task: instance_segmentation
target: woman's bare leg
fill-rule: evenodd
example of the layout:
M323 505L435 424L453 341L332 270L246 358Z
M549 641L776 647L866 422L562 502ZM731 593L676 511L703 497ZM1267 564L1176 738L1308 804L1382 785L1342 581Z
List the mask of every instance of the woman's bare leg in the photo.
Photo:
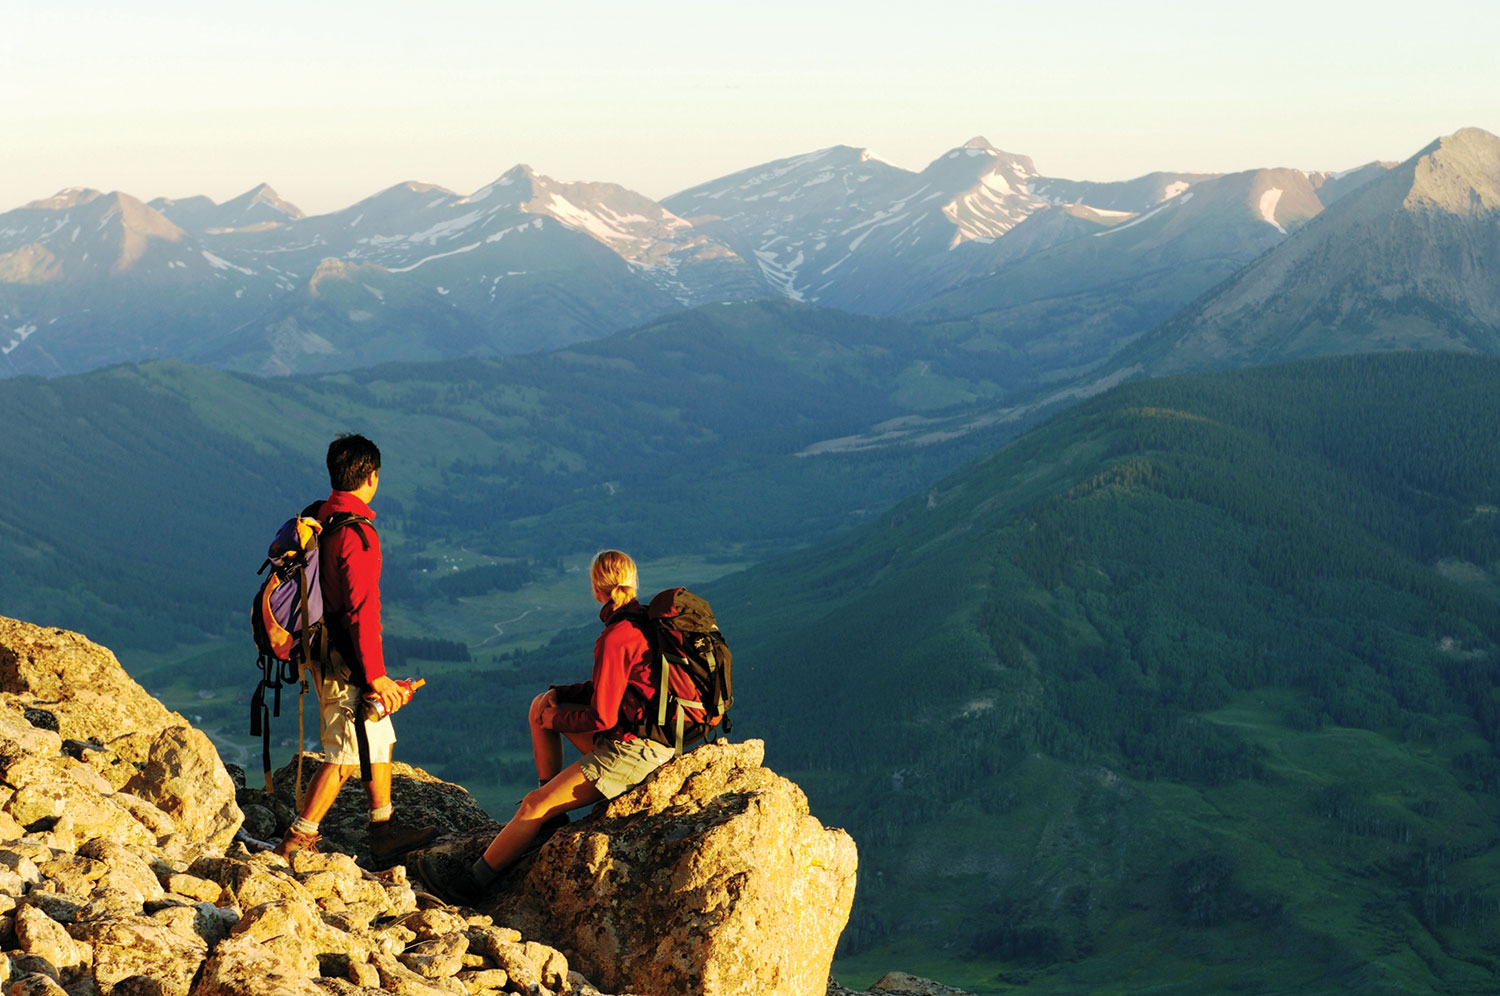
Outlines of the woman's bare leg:
M540 720L543 709L550 706L566 710L570 706L556 706L554 693L551 689L534 698L531 704L528 717L535 763L539 781L544 784L556 776L562 769L562 739L564 734L542 727ZM590 734L568 733L566 737L582 753L588 753L593 749L594 737Z
M518 859L545 821L558 814L600 801L605 798L582 773L580 763L574 762L542 786L526 795L516 813L486 849L482 859L493 870L501 870Z

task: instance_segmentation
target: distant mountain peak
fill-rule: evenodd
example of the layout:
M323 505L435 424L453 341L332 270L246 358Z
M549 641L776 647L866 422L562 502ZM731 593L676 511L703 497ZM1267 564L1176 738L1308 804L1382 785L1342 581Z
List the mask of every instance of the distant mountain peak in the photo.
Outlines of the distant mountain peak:
M518 180L535 180L540 176L528 164L516 164L504 173L495 183L504 185L512 183Z
M1413 158L1411 189L1404 200L1407 207L1424 206L1462 215L1469 215L1500 212L1500 138L1482 129L1470 127L1438 139Z
M275 190L267 183L263 182L244 195L252 203L262 203L293 218L299 218L304 217L304 213L295 205L279 196Z
M963 144L962 148L969 149L977 149L995 151L999 151L983 136L975 136Z
M28 209L43 210L66 210L86 204L102 196L101 192L93 188L79 187L70 187L59 191L51 197L31 202L24 206Z

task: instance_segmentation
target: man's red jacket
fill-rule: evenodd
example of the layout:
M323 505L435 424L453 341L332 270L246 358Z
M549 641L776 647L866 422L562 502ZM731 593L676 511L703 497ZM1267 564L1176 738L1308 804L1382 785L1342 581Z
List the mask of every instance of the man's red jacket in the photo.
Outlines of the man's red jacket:
M379 584L382 562L378 535L372 526L356 523L336 530L319 548L319 569L325 618L329 623L335 645L346 659L354 682L366 685L386 674L383 658L381 608ZM372 519L376 513L352 493L334 490L316 514L324 524L337 513L350 513Z

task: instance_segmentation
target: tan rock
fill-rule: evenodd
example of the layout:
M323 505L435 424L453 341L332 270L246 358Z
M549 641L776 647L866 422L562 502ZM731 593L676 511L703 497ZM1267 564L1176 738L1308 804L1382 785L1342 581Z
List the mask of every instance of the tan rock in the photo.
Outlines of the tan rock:
M355 960L365 960L369 943L327 925L318 915L316 908L311 902L274 901L248 909L230 933L237 938L249 938L259 943L285 963L308 976L317 976L319 972L319 955L346 954Z
M26 827L50 825L59 843L70 850L95 837L106 836L132 843L153 843L154 839L126 808L115 802L112 796L101 795L95 788L81 784L67 774L65 766L60 764L52 770L55 777L44 777L40 769L34 770L35 779L18 788L6 809L17 822Z
M609 989L659 996L690 992L711 996L821 996L826 988L833 952L852 905L857 857L853 841L842 831L825 829L809 812L805 796L794 784L762 767L763 743L707 744L667 764L639 788L611 802L602 814L561 832L543 847L520 887L501 896L494 909L530 937L543 938L566 952L584 973Z
M507 989L509 981L507 974L501 969L485 969L481 970L460 972L456 977L471 996L481 996L486 993L500 992Z
M240 918L237 910L230 908L220 908L206 901L191 905L174 905L157 910L150 915L153 920L164 924L179 932L195 934L203 940L208 950L212 950L220 941L229 936Z
M199 840L222 847L230 842L243 819L235 800L235 787L210 740L200 731L184 723L167 727L160 732L150 746L142 768L125 786L127 791L151 803L174 819L180 832Z
M469 939L465 934L456 932L444 936L420 941L407 947L403 953L397 956L399 961L408 968L427 979L436 979L454 976L464 967L463 956L468 953Z
M70 981L83 975L91 965L93 952L89 944L75 940L62 925L35 906L28 904L18 908L15 915L15 930L21 951L43 958L55 966L62 981Z
M203 973L192 992L192 996L325 996L325 992L302 972L278 957L273 951L247 935L229 937L218 946L204 965Z
M428 940L467 930L470 924L467 919L446 908L433 908L415 912L402 917L397 921L398 925L412 932L413 939Z
M75 854L63 853L37 866L39 874L54 889L71 895L86 896L93 892L99 880L109 869L105 863Z
M47 701L46 709L56 717L61 738L95 740L107 744L119 736L145 730L155 732L183 719L167 710L128 676L110 651L73 632L36 626L0 616L0 692Z
M162 838L177 834L178 828L174 820L166 813L153 804L127 791L116 791L112 798L119 805L130 813L132 817L146 829L150 835L160 842Z
M167 892L193 899L217 903L225 891L219 883L187 873L174 872L165 876L161 881Z
M245 911L268 902L288 901L313 905L313 899L297 880L281 866L279 858L267 855L255 857L245 861L225 861L221 866L218 881L235 904Z
M52 919L61 924L70 924L75 920L78 913L87 906L89 900L50 891L42 886L36 886L26 896L25 903L39 909Z
M437 985L409 969L394 957L380 953L374 953L369 960L377 970L380 980L381 989L397 996L449 996L453 991Z
M901 972L892 971L887 973L869 987L868 993L890 994L888 996L973 996L969 992L924 978Z
M97 881L100 887L109 888L134 897L139 904L162 897L164 892L151 863L142 852L150 853L149 849L134 849L108 838L99 838L89 841L79 848L76 857L102 864L104 870Z
M88 936L93 946L94 958L93 974L96 984L108 993L115 984L133 976L144 976L160 983L162 996L188 996L195 975L207 956L209 944L194 930L191 916L174 924L153 917L131 916L88 924Z
M348 976L350 981L361 988L380 989L380 979L378 971L375 966L367 962L351 960L349 964Z
M470 932L471 949L475 948L497 967L505 971L513 986L518 986L522 992L529 992L543 984L541 967L531 959L523 945L507 940L499 933L489 928Z
M11 841L5 849L0 849L0 873L10 873L24 885L34 885L42 879L42 875L36 866L36 861L29 855L13 848L18 841ZM49 849L41 861L51 861L53 853ZM8 884L14 879L5 879Z
M212 840L222 847L231 839L239 819L231 780L207 738L187 725L181 715L168 711L127 675L111 652L77 634L0 617L0 693L16 700L46 701L46 709L56 720L58 737L102 744L130 766L154 766L156 785L140 784L135 792L184 823L184 831L200 840ZM4 735L0 733L0 768L4 767ZM170 727L180 732L162 737ZM0 715L0 726L11 727ZM78 761L80 768L94 770Z
M25 974L11 983L6 991L7 996L69 996L68 992L56 981L46 974Z
M12 840L23 836L26 832L25 828L11 816L8 811L4 811L3 806L9 803L9 796L0 804L0 841Z

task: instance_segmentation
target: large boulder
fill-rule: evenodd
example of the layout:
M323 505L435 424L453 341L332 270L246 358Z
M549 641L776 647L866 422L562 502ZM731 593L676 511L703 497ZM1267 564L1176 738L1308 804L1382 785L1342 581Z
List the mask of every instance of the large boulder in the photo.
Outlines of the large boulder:
M759 740L739 744L709 743L663 766L651 779L551 839L524 872L519 868L488 913L565 952L575 967L605 988L653 996L822 996L837 940L847 922L854 895L857 860L855 843L843 830L826 829L810 814L806 797L797 786L762 766L764 747Z
M165 708L126 673L111 651L76 633L34 625L0 616L0 706L38 728L56 733L70 748L70 756L97 773L114 790L124 790L130 798L115 800L118 806L134 807L136 822L150 822L158 811L171 818L148 830L159 837L175 831L185 842L225 846L233 837L241 822L234 786L211 742L180 715ZM94 807L81 803L68 785L58 782L58 815ZM98 813L88 812L81 818L97 824Z

